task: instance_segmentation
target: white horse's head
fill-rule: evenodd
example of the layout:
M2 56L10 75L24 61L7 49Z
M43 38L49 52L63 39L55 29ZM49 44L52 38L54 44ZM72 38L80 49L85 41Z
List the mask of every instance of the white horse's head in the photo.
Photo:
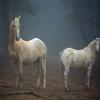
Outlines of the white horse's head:
M20 37L20 33L19 35L20 31L20 25L19 20L20 22L20 15L17 19L16 16L12 21L10 26L10 30L11 30L13 36L16 37L17 42L18 41Z
M95 41L96 39L96 51L98 52L100 49L100 38L96 38Z

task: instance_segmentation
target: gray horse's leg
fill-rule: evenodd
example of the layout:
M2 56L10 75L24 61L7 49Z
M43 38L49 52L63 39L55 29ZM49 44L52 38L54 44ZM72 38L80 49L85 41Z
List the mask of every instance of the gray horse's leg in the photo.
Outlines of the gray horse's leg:
M46 86L46 57L42 58L41 58L42 70L42 77L43 75L42 80L43 88L47 87Z
M92 65L91 65L87 68L86 79L86 85L85 83L86 88L89 88L90 84L90 78L92 67Z
M64 73L64 81L65 89L70 90L71 90L68 80L69 67L66 67Z

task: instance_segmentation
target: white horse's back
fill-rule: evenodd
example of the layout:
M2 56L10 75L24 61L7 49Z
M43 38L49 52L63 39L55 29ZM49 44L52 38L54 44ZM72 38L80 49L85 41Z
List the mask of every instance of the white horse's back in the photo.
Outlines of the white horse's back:
M16 47L17 47L16 51L19 52L19 50L21 54L19 55L21 55L24 62L26 63L30 63L31 61L31 63L38 59L38 57L41 57L46 56L47 50L46 46L45 45L40 39L36 38L33 39L28 41L23 41L25 40L21 39L18 41L16 41L16 45L17 43Z

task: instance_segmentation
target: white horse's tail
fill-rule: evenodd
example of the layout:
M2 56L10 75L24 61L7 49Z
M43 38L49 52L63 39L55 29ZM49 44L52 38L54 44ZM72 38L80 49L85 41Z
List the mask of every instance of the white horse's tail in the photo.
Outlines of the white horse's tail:
M62 55L62 51L60 51L59 56L61 56Z

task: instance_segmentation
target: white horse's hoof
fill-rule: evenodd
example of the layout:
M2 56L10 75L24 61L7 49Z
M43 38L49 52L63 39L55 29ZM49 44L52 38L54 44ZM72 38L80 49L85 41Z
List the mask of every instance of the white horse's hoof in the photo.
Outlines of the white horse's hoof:
M19 85L20 89L21 88L23 87L23 83L21 82Z
M65 91L68 91L66 92L71 91L71 88L69 84L66 88L65 86Z
M47 88L46 87L46 85L43 85L43 89Z
M16 82L16 89L20 88L19 87L19 82Z
M85 85L85 89L88 90L91 88L87 85Z

